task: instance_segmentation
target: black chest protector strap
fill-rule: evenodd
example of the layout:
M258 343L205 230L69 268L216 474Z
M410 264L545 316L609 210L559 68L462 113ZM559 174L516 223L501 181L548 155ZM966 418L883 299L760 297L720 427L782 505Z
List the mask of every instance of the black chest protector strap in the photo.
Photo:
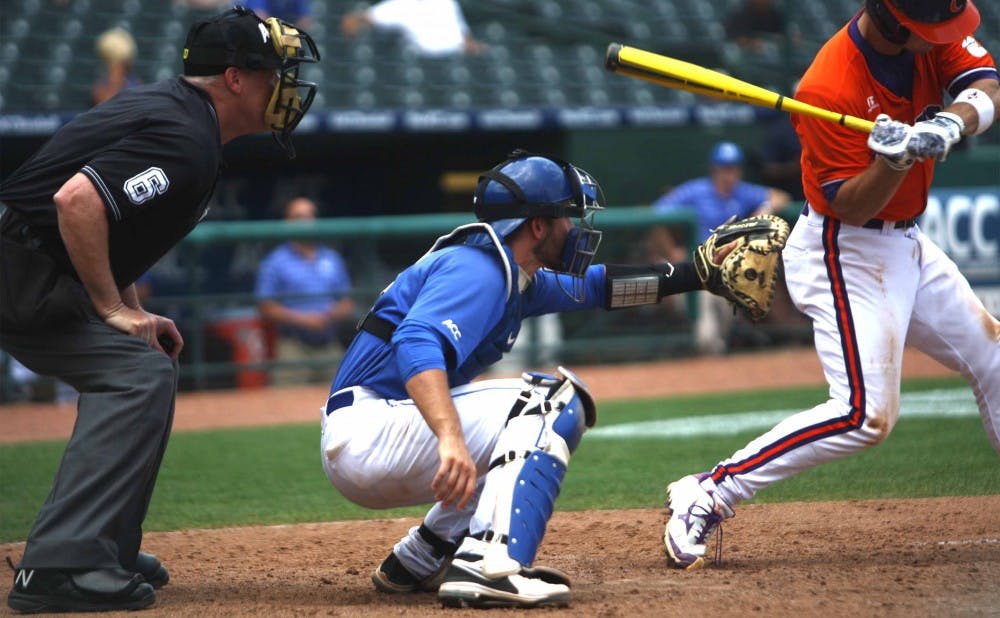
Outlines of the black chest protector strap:
M369 332L387 343L390 342L397 325L374 314L369 312L361 321L358 325L357 330Z

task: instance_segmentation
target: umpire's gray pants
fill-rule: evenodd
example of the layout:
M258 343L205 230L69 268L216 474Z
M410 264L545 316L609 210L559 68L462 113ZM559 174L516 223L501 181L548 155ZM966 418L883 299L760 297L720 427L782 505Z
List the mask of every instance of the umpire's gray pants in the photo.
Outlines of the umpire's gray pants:
M80 392L76 423L49 494L28 537L21 565L25 568L133 568L141 540L141 530L170 431L173 416L178 372L177 363L136 337L129 336L105 324L95 312L80 283L59 272L45 254L0 235L0 347L36 373L62 378Z

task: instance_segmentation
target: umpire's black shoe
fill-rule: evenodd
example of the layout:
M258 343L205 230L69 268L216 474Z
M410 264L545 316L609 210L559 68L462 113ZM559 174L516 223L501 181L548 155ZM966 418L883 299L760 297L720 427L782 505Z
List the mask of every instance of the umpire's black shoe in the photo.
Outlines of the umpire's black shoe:
M433 592L437 590L452 559L447 558L437 570L424 578L418 577L405 568L392 551L372 575L372 581L376 589L381 592L391 594L401 594L419 592Z
M86 571L18 568L15 572L14 586L8 595L8 604L12 609L26 613L136 610L148 607L156 601L153 587L143 581L143 576L123 569L102 569Z
M158 589L167 584L170 578L168 570L163 566L161 562L155 555L139 551L136 561L134 570L143 576L146 582L150 584L154 589Z

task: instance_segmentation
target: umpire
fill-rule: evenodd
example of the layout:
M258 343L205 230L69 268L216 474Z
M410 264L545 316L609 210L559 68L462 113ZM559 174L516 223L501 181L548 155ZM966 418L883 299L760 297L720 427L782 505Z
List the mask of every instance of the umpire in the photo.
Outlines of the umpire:
M144 311L132 283L195 227L204 216L222 163L222 145L237 137L269 130L291 155L290 134L311 104L316 85L298 80L299 63L319 60L312 38L279 19L262 20L246 9L238 7L190 27L184 50L184 76L126 91L70 121L0 187L0 200L6 208L0 221L0 347L35 372L60 378L80 392L77 421L50 492L31 531L8 598L9 607L23 612L140 609L155 602L155 589L167 582L168 572L153 555L139 552L144 519L171 428L182 338L172 320Z

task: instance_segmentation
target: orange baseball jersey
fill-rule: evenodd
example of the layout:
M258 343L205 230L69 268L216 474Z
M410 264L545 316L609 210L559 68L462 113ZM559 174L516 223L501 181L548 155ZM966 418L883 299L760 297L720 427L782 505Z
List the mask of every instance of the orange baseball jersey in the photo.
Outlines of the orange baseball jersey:
M859 13L823 46L801 80L795 99L834 111L872 120L880 113L886 113L893 119L911 124L931 117L942 108L945 89L954 97L973 82L983 79L999 79L994 61L986 49L971 36L962 41L936 46L928 53L918 55L908 52L893 56L878 54L862 36L857 25ZM828 216L833 215L829 205L842 183L866 169L875 156L867 146L867 135L832 123L801 115L793 115L792 120L802 145L801 163L805 196L813 210ZM919 215L925 209L935 161L926 160L914 164L896 193L877 216L887 220L901 220Z

